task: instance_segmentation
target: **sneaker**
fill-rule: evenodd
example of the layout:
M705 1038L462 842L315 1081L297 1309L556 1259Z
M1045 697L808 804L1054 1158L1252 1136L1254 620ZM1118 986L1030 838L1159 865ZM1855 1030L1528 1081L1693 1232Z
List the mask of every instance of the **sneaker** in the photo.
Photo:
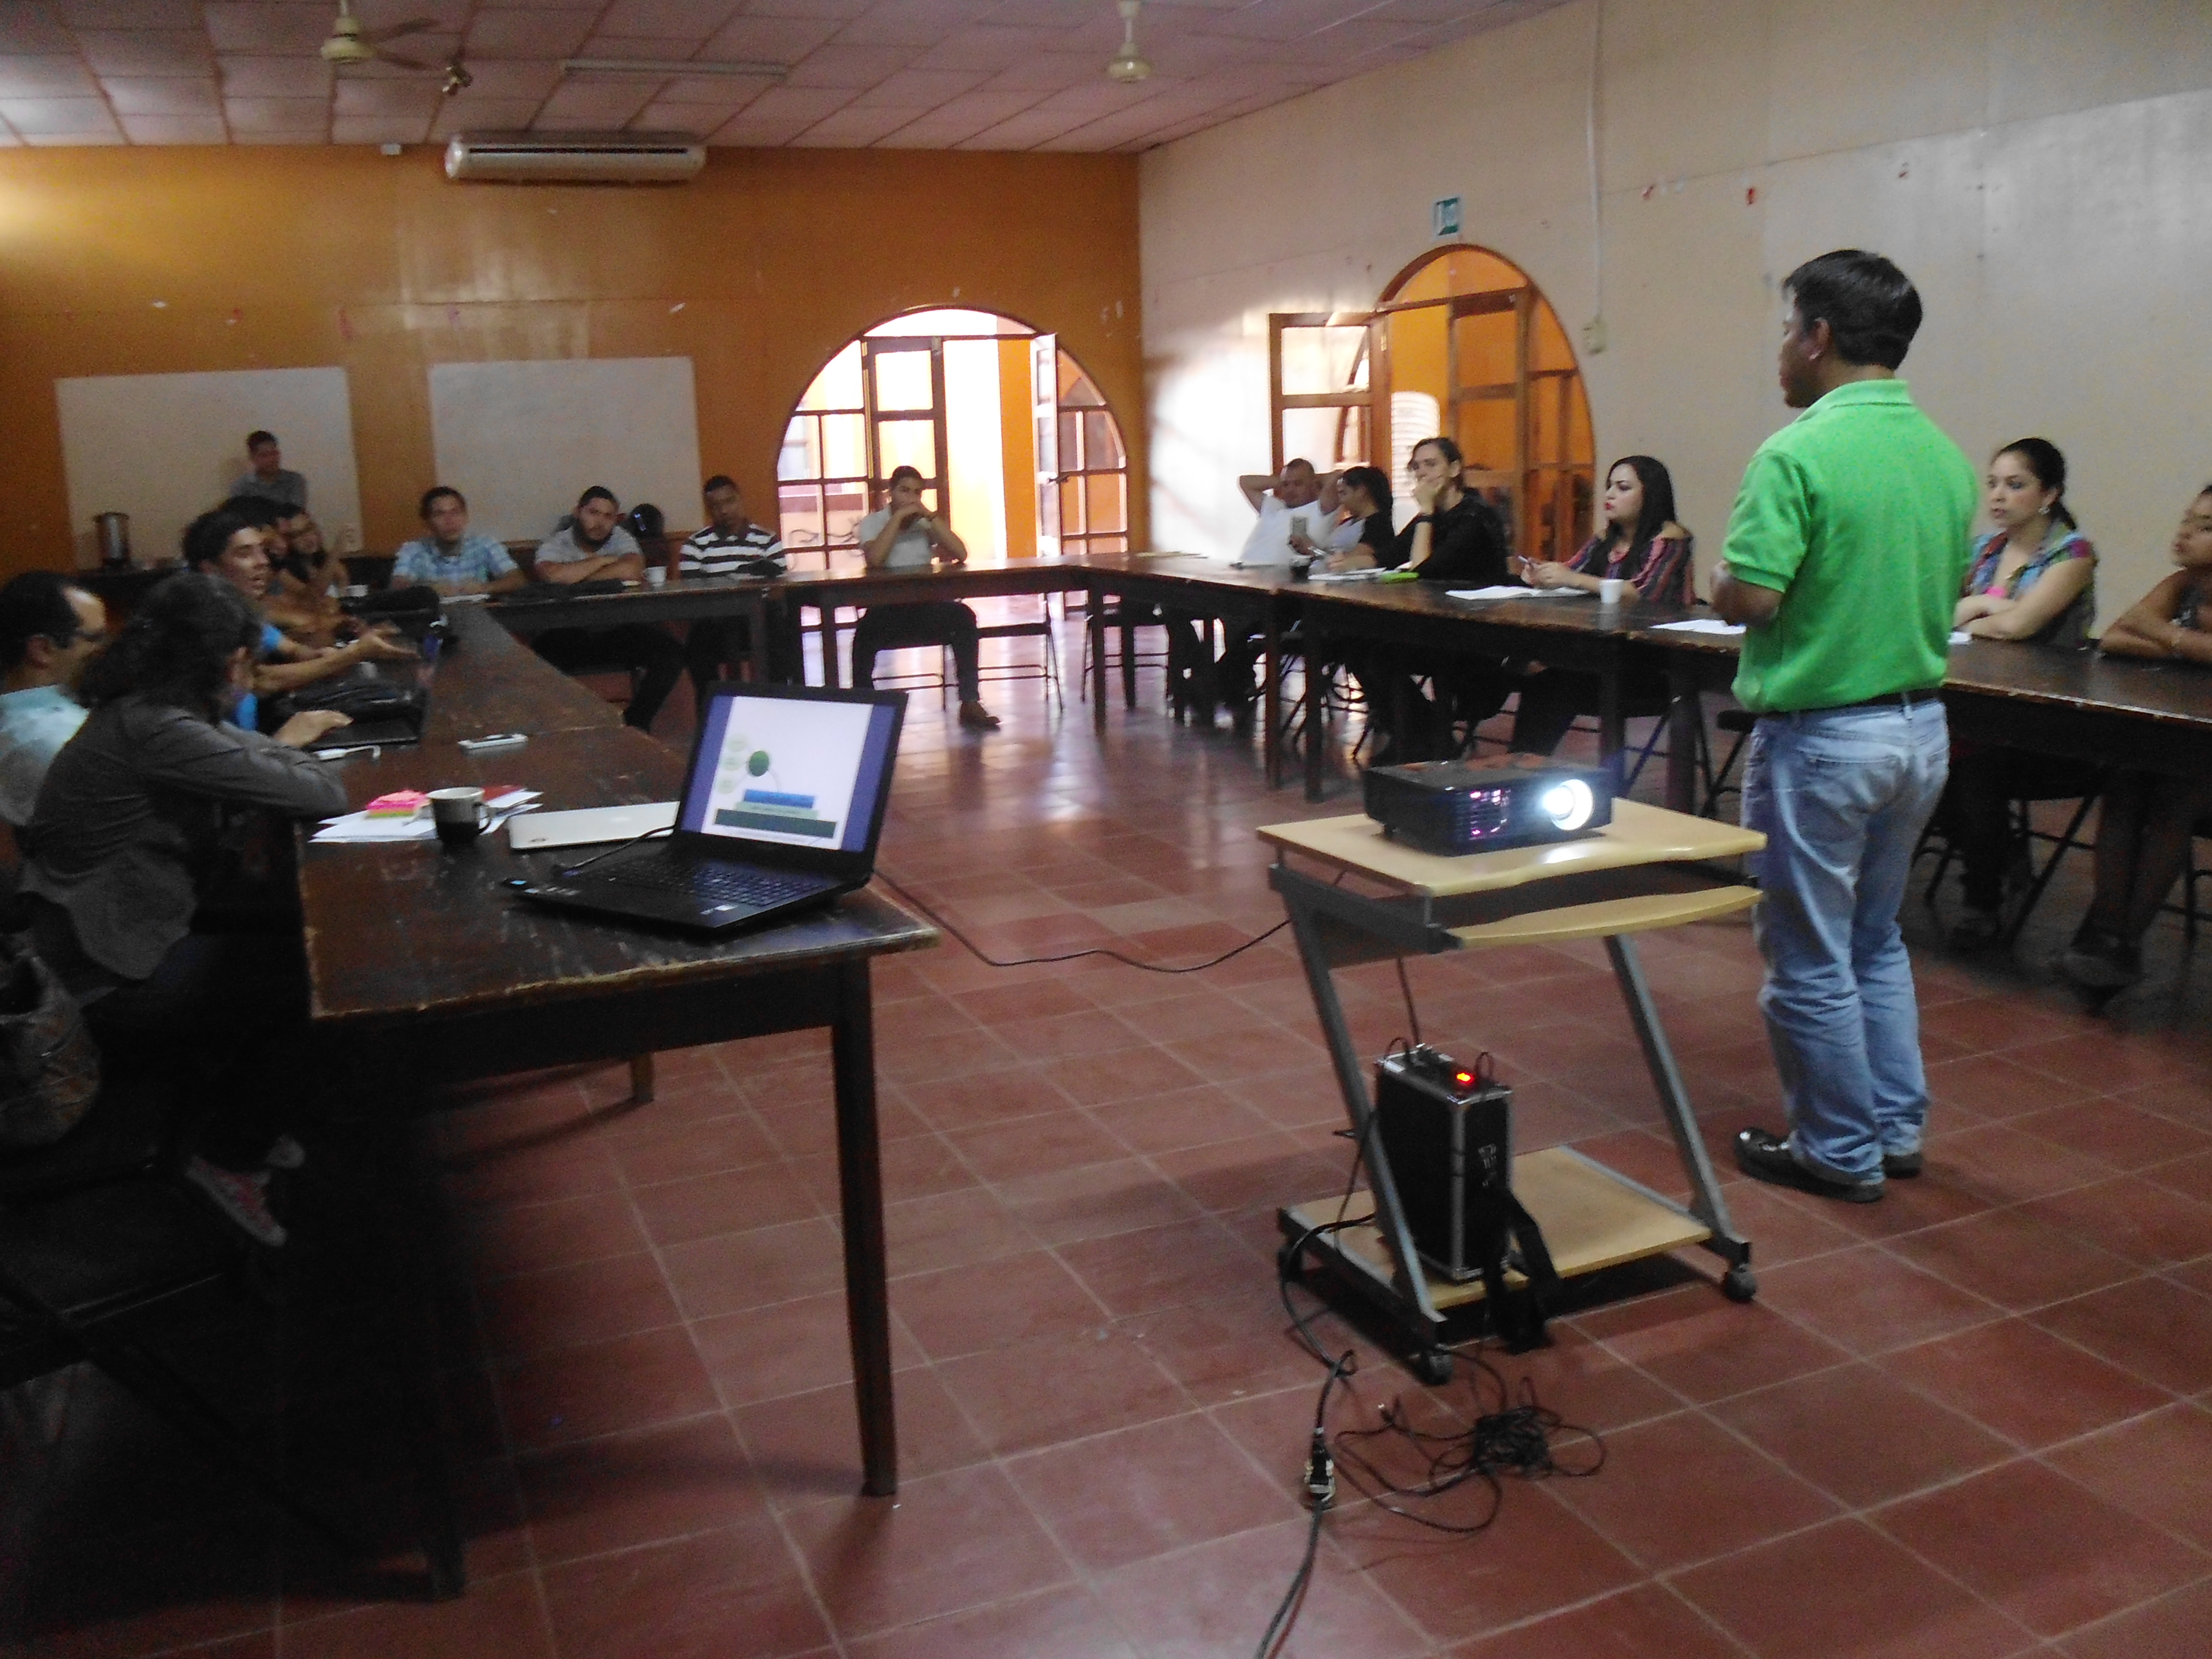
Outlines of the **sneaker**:
M306 1149L295 1137L288 1133L281 1135L271 1144L262 1161L267 1169L285 1171L295 1171L304 1167L307 1156Z
M1753 1127L1739 1132L1733 1146L1739 1167L1750 1176L1764 1182L1851 1203L1873 1203L1883 1196L1882 1180L1855 1181L1824 1176L1805 1167L1793 1154L1785 1138Z
M184 1172L187 1181L206 1195L228 1218L259 1243L273 1249L286 1244L288 1231L272 1216L266 1203L266 1173L242 1174L215 1165L202 1158L195 1157L188 1161Z
M1966 952L1981 951L1998 942L2004 931L2003 919L1998 911L1966 908L1962 909L1947 933L1947 944L1954 950Z
M2085 922L2061 958L2060 966L2066 977L2077 986L2092 990L2118 990L2134 984L2142 977L2139 947Z

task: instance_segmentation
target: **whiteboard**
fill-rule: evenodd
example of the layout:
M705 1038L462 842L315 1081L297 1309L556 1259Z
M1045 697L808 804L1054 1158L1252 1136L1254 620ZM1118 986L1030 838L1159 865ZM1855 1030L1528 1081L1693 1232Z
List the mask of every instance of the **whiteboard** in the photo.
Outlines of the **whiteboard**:
M459 489L469 502L471 529L499 539L544 538L588 486L602 484L615 493L625 511L644 501L659 506L672 530L702 522L700 460L692 361L686 356L452 363L430 368L429 387L437 483Z
M224 498L233 483L249 469L243 441L249 431L267 428L279 437L284 466L307 477L311 509L334 545L345 546L348 529L358 537L361 517L347 372L334 367L58 379L55 384L73 534L80 566L96 562L93 516L109 510L129 513L134 561L143 566L174 560L184 526Z

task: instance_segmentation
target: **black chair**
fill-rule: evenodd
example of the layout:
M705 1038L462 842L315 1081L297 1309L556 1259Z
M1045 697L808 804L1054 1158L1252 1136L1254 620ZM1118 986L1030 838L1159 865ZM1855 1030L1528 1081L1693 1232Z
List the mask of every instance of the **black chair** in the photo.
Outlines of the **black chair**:
M2198 899L2198 883L2212 879L2212 867L2199 867L2196 854L2196 842L2212 838L2212 814L2199 818L2193 826L2191 854L2183 875L2183 902L2178 906L2169 903L2161 908L2169 912L2177 911L2183 915L2185 943L2192 948L2197 938L2200 919L2204 910Z
M108 1085L80 1127L51 1148L0 1155L0 1386L12 1386L88 1361L185 1438L212 1462L237 1469L268 1500L350 1557L365 1553L361 1541L296 1491L218 1408L160 1352L149 1331L189 1297L221 1291L249 1268L250 1246L167 1173L173 1161L167 1137L175 1112L169 1091L150 1078Z
M1165 628L1157 606L1131 604L1119 598L1103 600L1098 617L1109 674L1118 669L1127 709L1133 710L1137 705L1137 678L1140 667L1158 667L1164 672L1170 669L1171 646L1165 635L1158 651L1139 650L1136 635L1139 628ZM1092 667L1091 634L1086 627L1079 697L1087 699Z
M2100 797L2099 789L2077 796L2069 793L2035 794L2014 797L2009 802L2012 838L2023 848L2039 841L2051 845L2052 850L2039 869L2034 868L2031 849L2029 859L2032 873L2026 897L2001 938L2002 945L2011 946L2051 883L2063 858L2071 850L2093 848L2094 842L2081 838L2080 830ZM1937 860L1923 896L1924 906L1934 914L1942 881L1957 854L1942 832L1939 820L1931 820L1915 850L1914 860L1932 851ZM2078 805L2057 836L2034 828L2031 809L2039 801L2078 799Z
M1717 729L1733 734L1734 739L1723 761L1717 771L1707 769L1706 792L1700 816L1713 817L1720 799L1726 794L1741 794L1741 786L1729 782L1758 717L1747 709L1738 707L1719 710L1713 722Z
M1056 637L1049 594L1041 596L1042 615L1037 620L984 623L977 628L978 642L1034 637L1042 641L1042 659L1035 663L979 663L979 683L1007 682L1035 679L1043 681L1048 702L1057 701L1064 708L1064 695L1060 677Z

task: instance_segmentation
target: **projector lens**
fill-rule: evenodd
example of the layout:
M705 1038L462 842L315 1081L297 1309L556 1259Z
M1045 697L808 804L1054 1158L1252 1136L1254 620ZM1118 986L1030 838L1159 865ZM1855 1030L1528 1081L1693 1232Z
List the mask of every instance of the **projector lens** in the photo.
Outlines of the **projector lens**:
M1569 779L1547 790L1540 799L1539 807L1560 830L1571 831L1583 827L1592 817L1595 805L1594 797L1589 786L1579 779Z

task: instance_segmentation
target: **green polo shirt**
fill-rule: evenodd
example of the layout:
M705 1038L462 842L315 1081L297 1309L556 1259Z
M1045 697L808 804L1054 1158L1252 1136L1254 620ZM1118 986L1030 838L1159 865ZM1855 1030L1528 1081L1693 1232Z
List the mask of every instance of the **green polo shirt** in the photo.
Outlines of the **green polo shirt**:
M1944 678L1948 632L1971 550L1970 530L1979 490L1975 470L1962 451L1917 408L1903 380L1854 381L1827 393L1762 445L1751 461L1732 514L1723 555L1736 580L1783 593L1780 609L1769 624L1747 628L1733 691L1753 712L1790 712L1844 706L1900 690L1936 688Z

